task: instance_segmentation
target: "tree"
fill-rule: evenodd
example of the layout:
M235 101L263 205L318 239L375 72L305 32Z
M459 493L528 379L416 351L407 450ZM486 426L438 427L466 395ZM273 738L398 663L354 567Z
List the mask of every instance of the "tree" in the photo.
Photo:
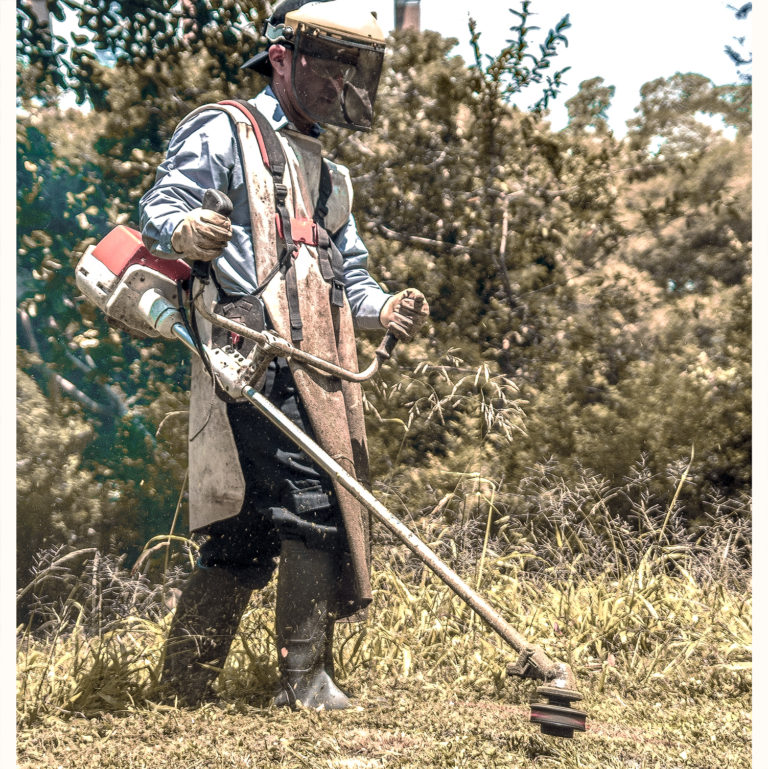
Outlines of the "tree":
M615 92L615 86L605 86L603 77L596 77L580 83L578 93L566 102L569 118L568 128L574 131L590 130L598 135L603 135L608 132L607 112Z
M20 365L39 385L55 411L65 408L64 398L73 398L76 412L92 426L90 441L78 450L78 460L96 483L108 490L100 499L99 531L115 550L135 553L151 536L167 530L184 483L187 356L180 346L135 340L110 328L100 313L82 301L74 281L74 267L86 246L99 240L114 224L135 221L137 200L154 179L154 170L176 122L196 103L212 100L221 71L218 57L171 46L166 57L128 59L123 46L109 67L86 55L77 67L64 68L93 99L96 108L86 116L71 110L63 120L55 105L55 90L62 84L44 51L32 48L19 57L20 84L38 89L20 93L20 103L27 109L19 114L17 153L18 269L17 274ZM154 434L169 413L161 436ZM29 521L44 520L44 510ZM35 452L31 442L23 450ZM34 463L34 455L21 459Z
M64 403L47 400L32 378L22 372L17 372L17 518L17 583L20 587L29 581L36 554L43 549L65 544L78 548L96 544L99 538L100 510L106 491L83 466L82 453L93 438L93 427Z
M737 72L741 81L745 83L751 84L752 80L751 66L752 64L752 52L746 48L745 44L746 40L746 36L735 37L736 46L726 45L724 51L737 67ZM735 18L739 20L746 20L752 11L752 2L742 4L739 8L729 5L727 7L734 11Z
M382 86L382 128L354 147L360 221L371 221L386 240L370 239L371 253L381 255L396 289L411 282L429 287L435 322L428 341L398 353L403 374L426 358L446 365L419 369L404 384L387 377L367 397L382 421L372 428L372 445L388 447L381 454L400 461L386 466L413 493L429 487L433 507L448 472L500 470L513 488L532 466L554 456L566 477L575 479L583 466L617 481L644 455L661 504L670 495L666 476L696 449L690 492L692 517L709 488L727 495L748 487L748 336L704 366L705 377L695 373L719 330L697 319L716 297L722 325L739 328L749 264L749 125L703 77L681 76L647 85L632 140L620 143L603 128L611 93L600 78L585 82L570 104L571 124L556 135L544 123L502 103L494 133L505 154L492 166L482 132L488 109L476 109L477 80L463 80L430 39L413 37L393 53L393 79ZM483 362L519 389L515 395L495 402L522 406L524 412L504 410L513 430L511 443L484 438L471 419L481 411L482 394L451 389ZM730 142L709 131L679 133L680 124L704 107L716 108L738 120L745 137ZM662 131L671 138L663 156L648 153L650 138ZM435 404L446 405L452 392L458 409L436 417ZM695 317L678 295L692 292L697 294ZM725 474L717 445L735 462ZM506 229L497 203L507 194ZM411 414L400 430L392 426L408 407ZM434 221L438 237L428 237L423 223ZM470 434L483 443L472 453L466 440ZM405 114L387 110L405 99ZM500 262L497 249L510 244L504 260ZM739 305L732 314L726 294Z
M668 78L658 78L641 86L641 104L636 109L638 116L628 121L630 147L640 153L665 162L677 162L696 155L720 135L717 130L698 119L699 114L721 117L724 123L737 128L743 136L751 131L751 88L747 86L716 86L706 77L693 73L678 73Z
M538 439L537 451L563 462L585 466L617 481L642 451L654 477L662 479L695 448L688 502L693 517L709 490L727 496L749 489L750 479L750 355L751 149L748 120L739 118L740 134L732 142L705 128L677 133L682 124L689 127L705 104L731 114L710 82L692 74L647 83L629 141L618 146L606 137L590 140L604 155L613 191L613 205L598 204L612 237L599 259L575 261L567 287L557 293L548 309L549 326L536 353L536 368L540 373L538 392L522 391L532 405L527 409L528 436ZM571 144L564 156L578 158L588 147L573 129L587 124L585 119L565 129L581 144ZM647 151L651 135L669 138L657 154ZM661 500L668 491L661 479L654 489ZM594 171L599 165L594 154L585 165ZM537 461L537 454L525 447L527 462ZM574 245L564 249L572 258L580 252ZM590 104L587 98L574 100L576 105Z
M468 71L459 58L445 59L453 44L432 33L403 32L394 37L392 53L379 93L377 126L368 137L340 142L333 149L336 157L351 166L356 190L356 206L372 254L377 256L372 268L392 292L408 285L428 285L434 328L429 338L398 353L405 371L427 358L439 359L460 344L462 361L447 378L432 382L438 401L472 367L489 361L494 369L510 327L525 323L525 310L513 295L519 286L535 289L548 277L551 267L542 261L541 236L537 221L530 218L531 211L544 215L552 171L547 157L556 165L556 154L538 117L531 119L505 103L543 75L568 19L564 19L548 36L539 57L528 54L528 3L524 3L509 46L485 65L475 37L476 66ZM386 447L382 453L405 460L428 450L444 458L452 440L435 440L436 434L466 435L467 423L457 418L451 425L411 423L406 455L398 451L399 437L373 423L372 434ZM390 412L418 390L417 385L405 388L387 380L369 397L372 407ZM525 243L514 243L516 229L524 239L526 229L537 246L526 252ZM553 90L559 78L559 73L548 83Z
M660 287L676 292L717 293L724 286L740 285L751 272L751 136L730 141L722 139L699 148L691 157L674 163L661 162L650 178L634 180L623 197L623 205L632 236L625 241L622 251L628 261L649 273Z
M27 96L35 96L49 102L61 88L74 90L81 104L87 98L96 109L104 109L109 90L105 82L105 72L99 61L146 72L142 84L142 97L149 98L159 95L168 66L183 67L205 50L212 56L211 73L228 81L238 80L240 66L258 43L258 36L254 31L267 13L267 4L262 0L153 0L145 3L134 0L96 0L87 4L72 0L47 0L48 12L61 21L67 12L75 13L79 27L69 40L52 33L47 23L41 23L30 0L20 0L17 9L17 58L21 64L19 79Z

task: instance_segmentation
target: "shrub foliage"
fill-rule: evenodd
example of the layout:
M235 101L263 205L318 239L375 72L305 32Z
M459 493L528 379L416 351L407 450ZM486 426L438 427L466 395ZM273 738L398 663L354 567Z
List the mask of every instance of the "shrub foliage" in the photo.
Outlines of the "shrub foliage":
M415 516L437 511L483 529L486 509L477 500L494 495L491 525L495 532L507 521L530 521L538 499L556 491L536 484L540 466L569 487L587 474L619 487L639 463L646 469L648 508L667 506L682 468L690 465L677 502L691 532L708 521L710 498L737 506L750 491L751 84L716 85L696 74L678 74L648 83L626 138L615 138L605 120L614 88L599 77L585 81L568 103L569 125L554 132L547 121L547 105L557 97L567 72L556 69L558 48L567 43L569 18L553 19L538 32L530 25L531 2L511 10L509 44L494 57L483 54L481 37L471 25L473 62L450 55L455 42L431 32L393 34L379 96L375 130L362 136L329 129L324 139L329 155L350 167L355 185L355 214L371 253L371 271L389 291L417 285L428 295L433 315L422 338L397 350L396 361L366 388L371 452L380 489ZM23 0L18 5L17 112L19 471L19 583L28 581L38 551L58 543L136 557L147 539L168 532L185 489L187 356L180 345L134 340L114 330L77 293L72 270L81 252L116 224L135 222L137 201L150 184L176 122L195 106L224 97L254 94L264 83L238 67L258 46L256 30L268 4L248 1L88 3L49 0L54 18L76 13L82 29L65 40ZM616 493L599 503L619 526L630 526L634 512L626 497ZM721 117L734 130L731 139L698 121L701 111ZM57 99L70 90L91 110L61 110ZM368 358L377 340L362 338L361 357Z

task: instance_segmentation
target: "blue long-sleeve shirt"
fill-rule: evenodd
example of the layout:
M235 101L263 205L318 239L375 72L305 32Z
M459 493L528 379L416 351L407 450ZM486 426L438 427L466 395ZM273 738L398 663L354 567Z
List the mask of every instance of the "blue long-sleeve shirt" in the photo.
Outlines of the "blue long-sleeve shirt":
M171 245L171 235L190 210L201 206L204 192L210 188L226 191L233 203L231 240L213 264L217 280L225 292L232 295L247 295L253 293L257 287L248 198L236 135L231 121L227 114L219 110L209 110L201 113L184 122L173 135L164 161L158 168L155 183L139 202L141 231L145 242L159 256L178 257ZM380 329L379 314L390 294L383 291L367 270L368 252L359 235L354 218L351 214L348 220L332 237L342 255L345 290L356 327L362 329ZM285 127L288 121L270 87L249 102L269 119L275 130Z

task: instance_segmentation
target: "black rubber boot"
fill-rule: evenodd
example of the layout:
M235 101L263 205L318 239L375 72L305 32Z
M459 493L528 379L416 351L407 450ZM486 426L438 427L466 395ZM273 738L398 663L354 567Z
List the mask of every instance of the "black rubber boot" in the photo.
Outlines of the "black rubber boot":
M347 689L340 686L336 682L335 665L333 655L333 642L335 626L335 621L332 617L328 623L326 632L325 657L325 662L324 666L326 671L330 677L336 684L337 688L348 698L352 696Z
M333 656L333 643L335 624L335 620L331 617L327 624L326 629L324 655L324 667L326 671L332 679L335 679L335 666Z
M337 589L338 570L334 553L310 549L298 540L285 540L282 546L278 576L276 607L276 635L281 688L274 701L275 706L288 706L295 709L300 705L315 709L336 710L348 708L351 704L348 698L338 687L333 679L332 668L328 670L333 621L332 611Z
M212 685L223 667L241 618L252 591L240 583L232 573L222 568L198 568L191 575L179 601L166 644L161 680L161 690L165 699L177 699L181 705L196 706L213 696Z

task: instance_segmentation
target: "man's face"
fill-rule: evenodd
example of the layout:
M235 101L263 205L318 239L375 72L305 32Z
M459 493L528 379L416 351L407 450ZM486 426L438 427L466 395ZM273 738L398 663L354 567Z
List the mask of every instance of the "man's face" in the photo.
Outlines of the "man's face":
M307 36L298 38L294 49L278 46L270 47L270 58L273 68L273 87L289 119L301 130L306 131L315 123L367 130L373 120L373 103L379 78L383 53L366 50L361 46L342 44L335 40Z
M372 100L375 96L379 72L376 68L374 76L370 77L358 50L326 47L326 53L311 54L301 51L294 53L293 84L297 99L305 112L313 116L317 122L352 128L370 128L373 117Z
M276 44L269 49L270 61L273 70L272 85L274 91L283 110L290 121L302 132L308 132L315 122L310 116L306 114L297 101L292 84L292 65L293 53L291 49Z
M300 53L294 64L293 84L299 101L309 113L318 116L319 122L324 122L323 118L337 112L344 85L350 77L351 68L349 64L331 59L323 58Z

